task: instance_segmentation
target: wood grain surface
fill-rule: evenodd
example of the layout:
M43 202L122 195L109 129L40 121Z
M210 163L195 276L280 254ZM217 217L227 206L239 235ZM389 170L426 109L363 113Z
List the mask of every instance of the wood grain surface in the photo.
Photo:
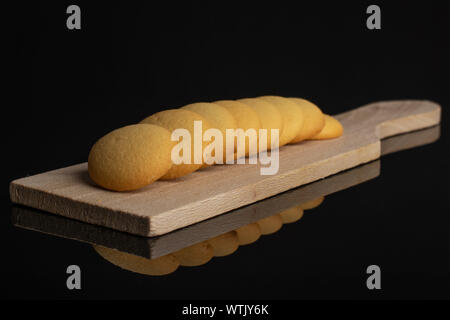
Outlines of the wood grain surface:
M10 198L14 202L78 220L142 236L158 236L275 195L282 192L323 178L339 172L379 158L381 154L380 139L436 125L440 120L440 106L430 101L407 100L374 103L337 115L344 128L344 134L340 138L320 141L307 141L299 144L283 146L279 153L280 168L278 174L271 176L260 176L260 165L218 165L206 168L184 177L170 181L158 181L140 190L122 193L109 191L99 188L90 181L87 172L87 163L72 166L16 180L10 183Z

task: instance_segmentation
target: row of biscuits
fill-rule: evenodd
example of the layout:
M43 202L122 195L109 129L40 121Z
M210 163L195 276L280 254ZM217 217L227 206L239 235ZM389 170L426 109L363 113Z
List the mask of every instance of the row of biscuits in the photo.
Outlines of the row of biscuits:
M251 129L267 129L267 147L270 151L271 141L271 129L279 129L279 146L314 139L318 140L339 137L343 131L342 125L335 119L325 114L314 104L306 100L298 98L287 98L276 96L263 96L256 98L247 98L235 100L221 100L210 103L193 103L180 108L161 111L146 118L138 124L126 126L113 131L98 140L91 149L88 159L88 167L89 175L94 182L103 188L115 191L126 191L135 190L150 184L159 179L166 180L182 177L199 169L205 165L204 160L201 164L194 162L194 143L191 144L191 156L193 160L189 163L173 164L171 157L172 149L176 146L176 142L171 139L174 129L185 129L194 137L194 121L202 121L203 132L211 128L218 129L226 138L226 130L239 128L244 130ZM224 140L223 158L232 152L236 158L237 147L230 149ZM247 139L245 147L245 156L249 156L254 150ZM207 144L203 143L202 148L203 152ZM256 150L260 152L265 150Z

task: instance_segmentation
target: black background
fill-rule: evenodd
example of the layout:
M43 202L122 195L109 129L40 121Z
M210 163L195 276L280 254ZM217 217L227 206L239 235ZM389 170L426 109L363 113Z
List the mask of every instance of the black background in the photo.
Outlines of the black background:
M92 2L58 2L42 5L20 4L13 13L14 57L11 62L14 72L8 80L13 98L3 110L6 148L2 198L4 203L0 234L4 248L1 268L2 298L367 298L450 298L449 204L448 109L450 101L450 16L448 2L378 2L382 12L382 30L366 29L366 9L370 2L299 2L294 6L258 3L244 5L215 4L182 5L174 1L166 5ZM113 129L136 122L156 111L195 102L258 96L267 94L302 97L317 103L326 113L335 114L375 101L395 99L429 99L441 104L443 112L441 139L433 144L391 155L382 159L381 177L331 196L318 208L299 222L238 251L229 257L214 259L203 267L183 268L166 277L147 277L121 270L100 258L89 245L16 228L11 225L8 184L13 179L85 161L90 148L97 139ZM79 264L83 271L83 290L76 292L67 290L65 268L70 264ZM382 291L367 291L365 268L372 263L382 267ZM82 12L82 30L66 29L66 9L69 4L79 4Z

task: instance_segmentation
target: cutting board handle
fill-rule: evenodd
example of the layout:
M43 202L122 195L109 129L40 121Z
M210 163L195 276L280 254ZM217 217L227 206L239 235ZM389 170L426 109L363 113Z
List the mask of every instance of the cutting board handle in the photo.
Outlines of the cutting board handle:
M350 128L350 132L345 132L345 134L357 133L358 134L374 134L377 139L382 139L390 136L413 131L436 125L440 122L441 112L441 108L437 103L426 100L398 100L396 101L383 101L369 104L339 115L336 117L342 122L345 131L346 126ZM352 123L351 127L346 124Z

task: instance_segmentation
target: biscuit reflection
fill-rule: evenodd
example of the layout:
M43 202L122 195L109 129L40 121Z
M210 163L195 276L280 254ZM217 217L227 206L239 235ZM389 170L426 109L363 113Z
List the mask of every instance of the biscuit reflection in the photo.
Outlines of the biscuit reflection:
M180 264L179 260L175 256L171 254L150 260L139 256L97 245L93 245L94 248L99 255L109 262L122 268L136 273L154 276L166 275L176 271Z
M101 257L113 264L123 269L133 272L151 276L156 276L167 275L176 271L180 266L185 267L194 267L204 265L216 257L222 257L230 255L237 251L239 247L251 244L255 242L262 236L273 234L280 230L284 224L288 224L298 222L303 216L304 211L313 209L319 206L323 202L324 196L320 197L282 211L274 215L259 220L236 229L184 248L169 254L153 259L144 258L136 255L97 245L93 245L94 248Z
M372 162L269 198L161 236L152 238L138 236L82 222L17 205L13 207L12 222L15 226L92 244L94 249L102 258L123 269L137 273L152 276L168 275L183 267L195 267L207 264L210 260L228 256L234 253L242 246L251 245L261 238L278 232L287 224L301 223L303 215L322 205L326 196L376 178L380 173L380 160ZM438 140L440 133L440 126L430 128L383 140L381 146L382 155L427 144Z

